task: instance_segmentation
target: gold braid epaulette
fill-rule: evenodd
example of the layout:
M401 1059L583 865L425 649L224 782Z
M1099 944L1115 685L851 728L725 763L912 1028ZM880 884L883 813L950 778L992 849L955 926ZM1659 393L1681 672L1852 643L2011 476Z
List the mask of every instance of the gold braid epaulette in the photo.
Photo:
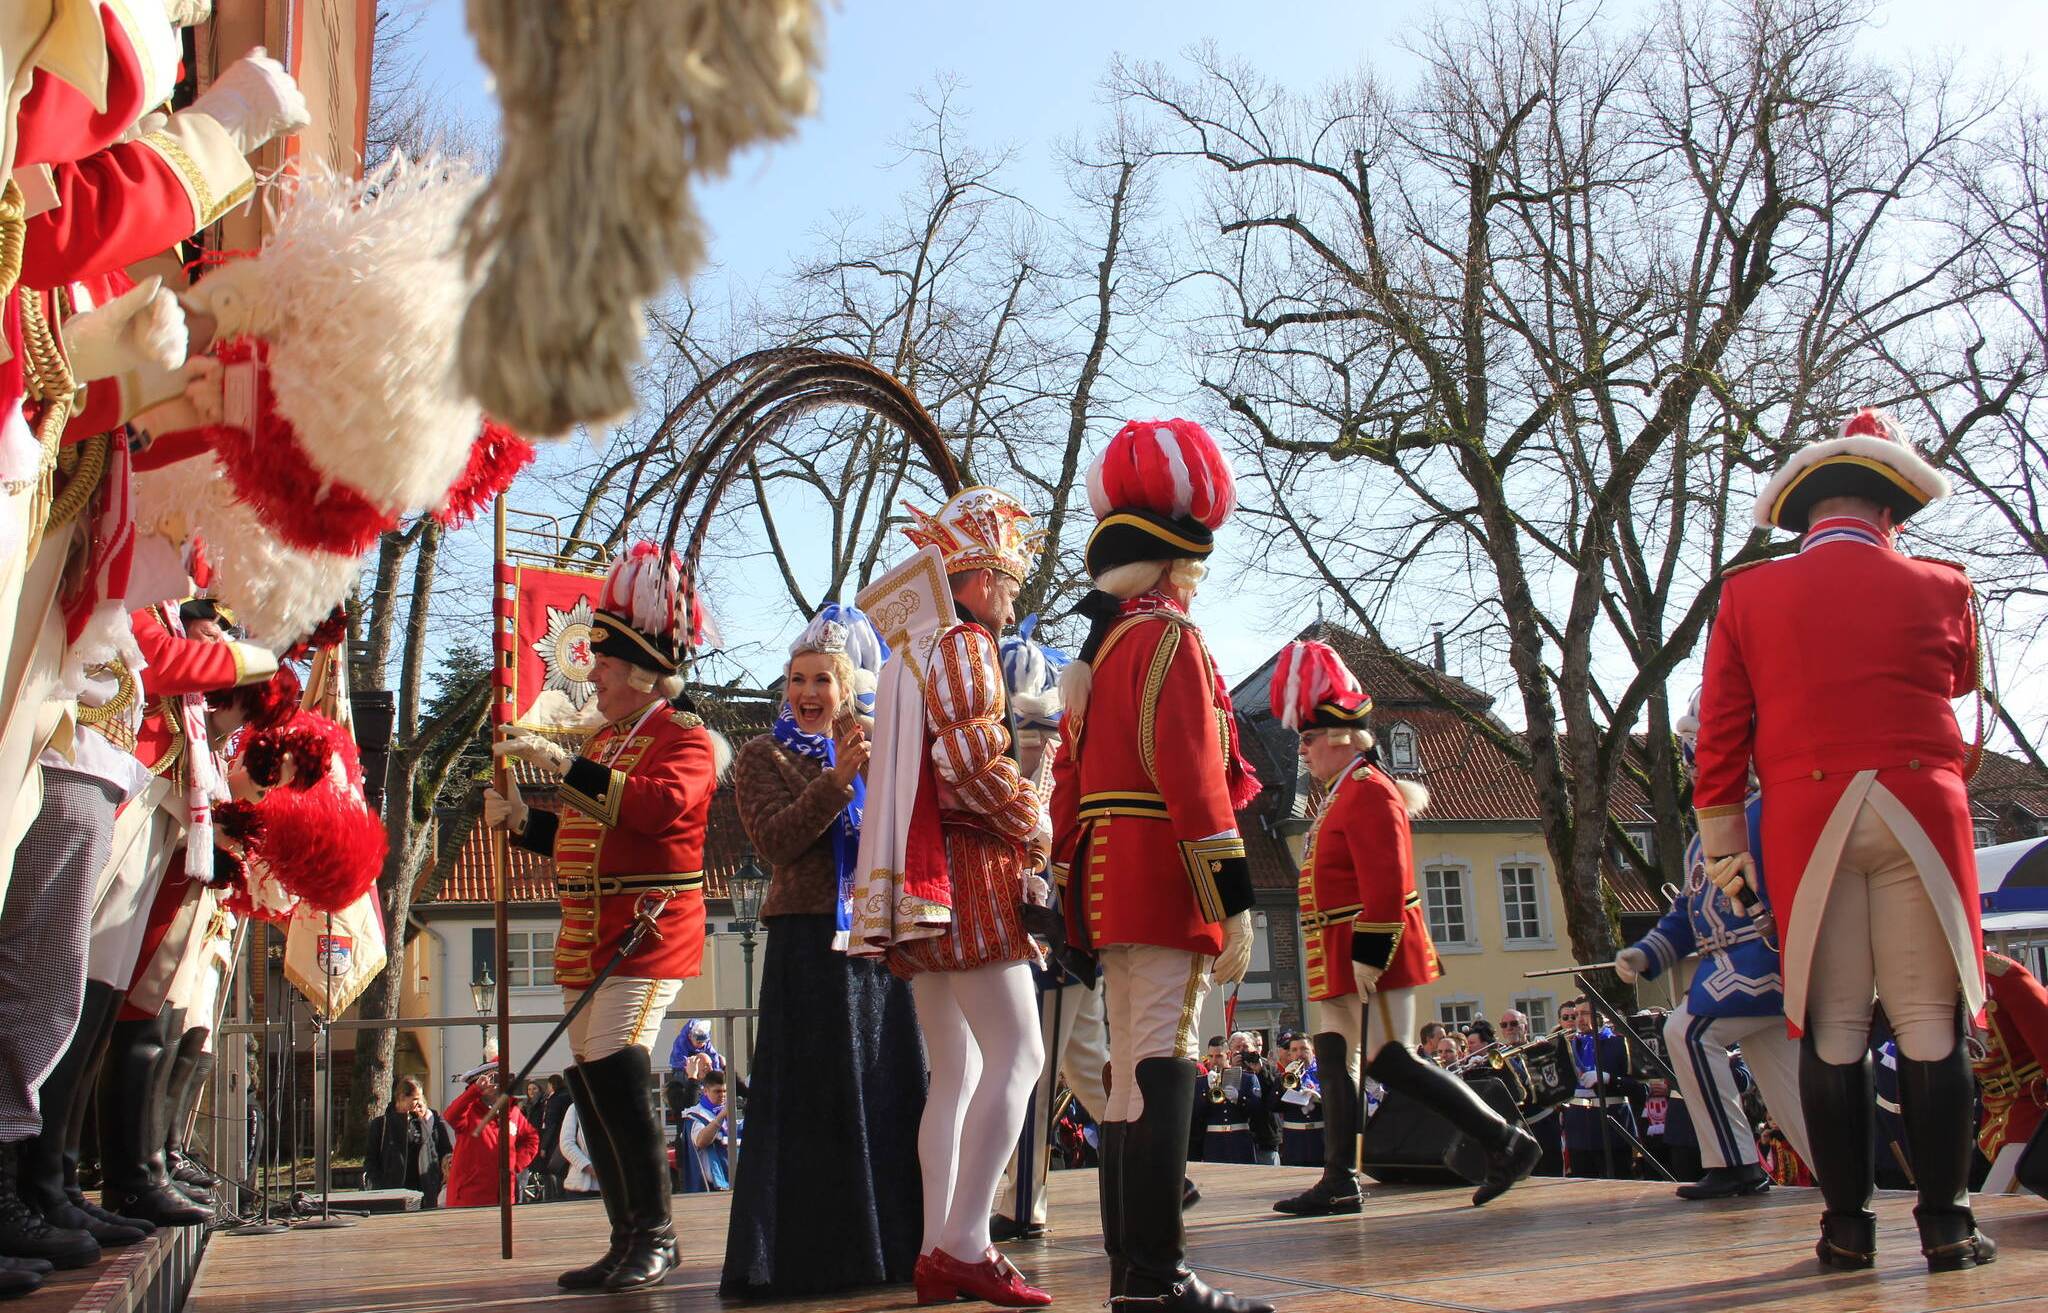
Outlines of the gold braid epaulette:
M66 476L66 482L52 503L47 528L53 530L67 524L83 511L99 488L107 469L112 434L102 433L60 450L58 470Z
M106 702L98 706L79 705L76 718L80 725L95 730L117 747L132 753L136 746L136 734L127 724L126 714L138 698L138 687L136 678L119 659L89 668L87 674L94 676L112 676L116 681L116 692Z

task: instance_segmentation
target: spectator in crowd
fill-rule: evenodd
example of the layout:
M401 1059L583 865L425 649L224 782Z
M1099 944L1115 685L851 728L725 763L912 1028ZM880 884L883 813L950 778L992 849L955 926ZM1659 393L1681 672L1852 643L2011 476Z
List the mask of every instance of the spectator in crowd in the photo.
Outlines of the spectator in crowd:
M365 1155L365 1185L372 1189L409 1189L421 1193L421 1209L437 1208L443 1184L443 1161L454 1151L453 1137L448 1123L430 1108L417 1078L404 1077L387 1111L371 1121Z
M539 1129L543 1122L547 1091L540 1080L530 1079L526 1082L524 1095L521 1102L521 1110L526 1116L530 1124Z
M1423 1054L1433 1056L1436 1050L1436 1041L1446 1033L1447 1027L1441 1021L1428 1021L1420 1027L1418 1042L1418 1051Z
M445 1114L454 1136L454 1146L447 1178L447 1207L495 1206L500 1202L499 1183L500 1123L490 1112L500 1088L497 1066L493 1065L466 1073L467 1087L450 1105ZM512 1137L511 1168L515 1181L539 1153L539 1135L515 1101L508 1114Z
M1463 1031L1464 1050L1466 1055L1476 1054L1493 1045L1496 1039L1496 1032L1491 1024L1482 1017L1474 1020Z
M543 1171L546 1198L560 1198L568 1164L560 1149L561 1128L568 1109L574 1102L560 1073L548 1077L549 1089L543 1104L542 1116L539 1122L540 1136L539 1170Z
M1529 1022L1527 1016L1518 1010L1511 1008L1504 1012L1499 1024L1500 1040L1503 1044L1511 1046L1522 1044L1533 1038L1529 1029Z
M600 1181L591 1160L590 1148L582 1127L581 1118L572 1099L562 1114L557 1130L556 1150L565 1165L561 1180L561 1192L564 1198L577 1199L599 1197Z
M708 1061L708 1069L723 1072L727 1067L725 1058L712 1043L710 1023L704 1019L693 1018L686 1020L673 1043L669 1057L670 1071L682 1070L692 1056L703 1054Z
M713 1069L701 1078L699 1101L683 1113L683 1134L678 1146L678 1155L684 1178L682 1189L686 1192L710 1192L730 1190L727 1148L737 1140L723 1071Z
M1248 1120L1254 1148L1254 1161L1261 1165L1279 1166L1282 1131L1282 1091L1279 1071L1263 1054L1262 1037L1255 1032L1237 1032L1230 1038L1234 1065L1258 1080L1258 1099L1248 1107Z

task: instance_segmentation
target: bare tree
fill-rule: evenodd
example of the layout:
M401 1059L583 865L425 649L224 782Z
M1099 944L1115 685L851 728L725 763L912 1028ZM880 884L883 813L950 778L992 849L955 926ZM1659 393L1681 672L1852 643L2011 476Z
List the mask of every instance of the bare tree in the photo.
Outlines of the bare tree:
M1647 715L1648 783L1664 823L1658 856L1671 864L1679 851L1667 679L1701 639L1725 567L1769 550L1731 503L1789 448L1844 411L1871 376L1870 345L1954 309L1964 252L1924 231L1935 170L1982 117L1943 77L1916 84L1857 62L1849 48L1867 7L1847 0L1677 2L1624 34L1591 4L1494 4L1431 19L1412 39L1425 73L1406 95L1363 75L1317 96L1296 95L1206 51L1186 78L1147 64L1117 70L1125 100L1156 112L1205 184L1211 234L1196 257L1219 293L1204 385L1257 460L1258 519L1301 562L1299 584L1333 596L1368 631L1440 622L1505 656L1525 730L1477 724L1529 764L1575 950L1583 961L1607 960L1617 945L1601 892L1601 865L1618 846L1643 863L1612 821L1609 798Z

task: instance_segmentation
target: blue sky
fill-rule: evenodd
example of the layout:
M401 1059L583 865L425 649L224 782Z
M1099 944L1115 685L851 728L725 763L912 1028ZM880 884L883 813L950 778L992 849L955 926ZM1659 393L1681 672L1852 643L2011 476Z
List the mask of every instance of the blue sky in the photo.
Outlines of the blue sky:
M1044 0L1028 5L926 0L850 0L827 8L820 106L792 140L747 153L728 178L704 185L698 194L722 276L750 286L769 281L810 250L828 216L887 211L910 180L890 143L913 118L912 93L942 75L957 76L971 136L980 144L1016 148L1011 185L1025 196L1061 194L1054 144L1099 119L1098 82L1113 55L1170 61L1205 39L1296 85L1313 86L1369 63L1397 81L1413 65L1398 39L1431 5L1364 0L1264 5L1122 0ZM1872 52L1889 59L1956 52L1978 66L2048 47L2048 0L1887 0L1868 39ZM487 129L496 117L487 82L463 23L462 0L426 0L419 37L426 77L451 111ZM1249 596L1197 605L1228 679L1241 679L1312 615L1275 614ZM797 625L775 611L782 591L770 584L750 614L739 598L712 601L729 635L759 642L756 676L772 675L779 661L768 655ZM1645 0L1614 0L1599 10L1619 23L1639 16ZM455 546L456 560L477 562L478 530ZM1158 412L1171 414L1186 399L1160 395ZM2048 96L2048 82L2036 68L2026 74L2037 92ZM1427 634L1392 635L1420 649ZM463 608L481 624L480 595Z

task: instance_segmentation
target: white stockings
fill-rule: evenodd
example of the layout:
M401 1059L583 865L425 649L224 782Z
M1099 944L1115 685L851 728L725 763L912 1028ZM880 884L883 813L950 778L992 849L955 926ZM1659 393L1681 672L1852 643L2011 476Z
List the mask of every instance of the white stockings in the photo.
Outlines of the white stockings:
M990 1244L989 1218L999 1181L1018 1140L1026 1108L1043 1064L1045 1052L1029 965L1016 961L963 972L922 972L913 977L912 986L929 1066L929 1087L918 1138L924 1193L923 1253L936 1248L968 1264L979 1260Z

